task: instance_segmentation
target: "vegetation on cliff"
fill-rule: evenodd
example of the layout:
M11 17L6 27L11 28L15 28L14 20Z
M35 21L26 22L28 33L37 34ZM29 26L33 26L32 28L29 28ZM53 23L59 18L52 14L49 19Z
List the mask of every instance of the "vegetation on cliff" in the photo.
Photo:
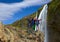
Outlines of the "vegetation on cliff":
M60 37L59 39L60 35L59 37L60 33L60 0L52 0L52 2L47 5L49 5L48 12L48 29L49 33L48 31L49 35L49 42L60 42Z

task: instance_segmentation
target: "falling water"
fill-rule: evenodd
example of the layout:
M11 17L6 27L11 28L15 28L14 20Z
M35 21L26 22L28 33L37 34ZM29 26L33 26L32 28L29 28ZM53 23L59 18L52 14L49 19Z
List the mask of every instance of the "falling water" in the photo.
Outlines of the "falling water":
M48 37L47 26L47 8L48 8L47 4L45 5L44 6L41 12L40 13L38 20L39 19L43 19L40 21L39 28L40 26L40 30L44 35L44 42L48 42Z

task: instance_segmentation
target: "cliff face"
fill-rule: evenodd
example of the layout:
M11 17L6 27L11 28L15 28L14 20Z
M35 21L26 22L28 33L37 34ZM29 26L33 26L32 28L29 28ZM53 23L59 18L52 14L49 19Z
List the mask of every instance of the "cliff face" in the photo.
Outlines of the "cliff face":
M49 38L49 42L60 42L60 0L52 0L52 2L47 5L49 5L48 12L48 28Z

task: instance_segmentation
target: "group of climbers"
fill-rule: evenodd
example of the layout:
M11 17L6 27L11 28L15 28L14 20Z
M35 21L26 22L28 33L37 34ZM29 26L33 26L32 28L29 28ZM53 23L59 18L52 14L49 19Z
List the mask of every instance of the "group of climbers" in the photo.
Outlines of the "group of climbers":
M36 30L37 29L38 31L39 27L39 25L38 27L39 23L40 19L39 21L36 17L34 18L29 18L28 21L28 26L29 30L35 30L35 26L37 26Z

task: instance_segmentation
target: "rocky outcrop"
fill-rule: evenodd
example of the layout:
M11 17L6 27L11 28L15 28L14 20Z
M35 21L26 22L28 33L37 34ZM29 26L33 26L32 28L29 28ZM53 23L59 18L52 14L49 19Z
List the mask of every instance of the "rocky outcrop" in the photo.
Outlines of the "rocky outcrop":
M28 30L17 29L14 27L9 26L5 27L4 27L2 23L0 21L0 42L44 42L44 37L43 33L39 32L41 31L35 31L37 32L33 31L28 32Z
M5 33L4 28L4 24L3 26L2 22L0 22L0 42L7 42L8 38L6 37L8 37Z

